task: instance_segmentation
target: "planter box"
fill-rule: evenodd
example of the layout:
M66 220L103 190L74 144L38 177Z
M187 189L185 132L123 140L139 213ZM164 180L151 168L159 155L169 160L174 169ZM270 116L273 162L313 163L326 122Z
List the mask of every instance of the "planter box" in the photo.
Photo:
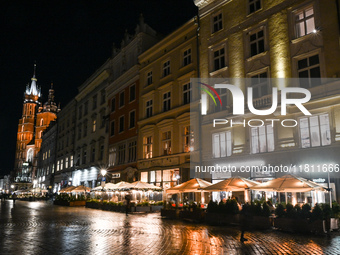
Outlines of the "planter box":
M208 224L215 225L239 225L240 223L240 214L236 214L234 215L230 214L214 213L206 213L205 218L205 219Z
M158 205L160 206L151 206L151 211L153 212L157 211L157 212L161 211L161 210L163 207L163 205Z
M269 217L259 216L253 216L252 223L251 222L251 227L255 229L260 230L270 229L272 226L271 222Z
M149 206L136 206L135 209L136 207L136 212L150 212L151 211L151 207Z
M201 222L204 221L206 213L200 210L193 211L189 211L183 210L181 212L180 210L179 217L182 219L187 219L192 220L197 222Z
M100 203L92 202L86 202L86 207L96 209L100 209L101 205Z
M312 222L310 222L306 219L300 219L280 218L275 218L274 221L274 226L280 230L288 232L305 233L309 233L311 232L317 234L324 234L325 232L325 221L323 220L319 220Z
M161 209L161 216L164 217L172 219L178 219L179 217L179 210L177 209Z
M70 203L69 201L69 206L73 207L74 206L85 206L86 205L86 201L71 201Z
M324 234L326 231L325 220L317 220L315 221L310 223L309 226L310 232L317 234Z

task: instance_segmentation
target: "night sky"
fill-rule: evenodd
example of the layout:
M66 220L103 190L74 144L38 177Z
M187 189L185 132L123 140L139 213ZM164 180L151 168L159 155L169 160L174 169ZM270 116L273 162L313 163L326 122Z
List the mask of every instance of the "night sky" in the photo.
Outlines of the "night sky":
M14 165L17 125L22 113L23 94L27 83L29 83L33 73L33 65L36 60L38 85L42 86L43 99L40 101L45 102L51 82L54 83L56 103L60 102L62 109L77 93L77 88L98 68L111 56L113 43L119 47L126 28L131 35L134 31L141 12L144 16L145 22L162 35L166 35L196 15L197 10L192 0L127 0L65 1L48 1L42 0L14 1L1 1L0 8L0 62L1 66L0 89L2 98L0 102L1 112L1 132L2 136L0 176L8 173L13 169Z

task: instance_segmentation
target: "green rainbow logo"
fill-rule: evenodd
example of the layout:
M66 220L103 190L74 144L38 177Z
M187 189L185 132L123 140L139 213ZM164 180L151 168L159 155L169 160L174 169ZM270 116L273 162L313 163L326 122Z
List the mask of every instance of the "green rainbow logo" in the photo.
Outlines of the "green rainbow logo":
M207 84L199 82L198 83L200 84L207 87L208 88L212 91L214 92L214 93L217 97L222 107L222 102L220 97L216 90L211 86ZM199 87L202 91L206 92L213 100L215 104L216 107L217 105L217 103L212 93L211 92L204 88Z

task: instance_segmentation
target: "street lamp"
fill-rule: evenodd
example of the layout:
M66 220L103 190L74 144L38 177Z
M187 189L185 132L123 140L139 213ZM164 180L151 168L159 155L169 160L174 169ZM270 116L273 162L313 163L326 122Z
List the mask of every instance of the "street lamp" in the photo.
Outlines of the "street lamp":
M102 177L101 181L101 185L104 189L106 178L105 180L105 176L107 172L107 170L105 169L101 169L101 172L100 170Z
M179 185L180 174L179 176L178 173L175 177L177 180L177 185Z
M104 177L106 175L107 171L106 169L101 169L101 175Z

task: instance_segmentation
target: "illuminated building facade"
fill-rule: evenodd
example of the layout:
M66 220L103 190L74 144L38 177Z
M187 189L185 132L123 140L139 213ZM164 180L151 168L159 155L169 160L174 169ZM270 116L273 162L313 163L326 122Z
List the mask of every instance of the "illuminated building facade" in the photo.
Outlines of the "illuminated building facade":
M192 93L190 78L197 77L197 42L196 31L197 27L193 18L139 56L140 70L139 93L139 111L137 153L138 157L138 161L137 165L140 172L140 180L146 182L167 188L189 179L190 171L190 150L194 150L194 146L192 146L194 131L190 125L190 105Z
M196 0L195 4L199 7L200 23L200 70L202 78L228 78L246 94L247 87L252 86L254 93L253 102L257 109L270 108L272 101L272 88L276 87L280 89L293 85L284 81L270 84L266 78L302 78L296 86L306 88L311 92L312 98L305 106L313 116L305 116L295 107L289 107L285 117L275 113L268 116L256 116L247 111L244 116L244 120L273 118L280 119L297 119L298 127L283 127L277 124L272 128L266 124L262 127L252 127L239 125L235 127L225 126L212 127L210 119L231 119L239 121L232 113L233 103L231 94L223 89L218 90L223 102L223 107L210 104L207 116L203 116L202 142L205 146L202 153L204 165L234 165L239 168L241 164L256 166L268 164L277 165L298 166L307 164L316 166L325 164L329 166L339 164L340 143L339 133L340 127L339 82L318 78L338 78L340 74L339 21L339 1L297 1L283 0L275 1L253 0ZM263 181L286 174L285 172L272 173L260 172L254 173L227 173L210 175L214 183L235 174ZM314 171L294 172L308 179L324 182L323 186L329 186L327 173ZM330 175L330 186L333 190L331 198L340 200L340 180L334 170ZM289 201L303 202L307 199L298 194L289 194ZM251 83L239 82L232 78L251 78Z
M132 182L139 179L139 175L137 169L137 123L139 115L139 104L140 100L139 95L139 71L138 56L153 45L159 40L156 32L144 22L143 16L140 16L140 20L135 30L135 35L130 35L126 32L123 40L121 44L121 49L113 49L113 57L110 61L111 69L113 70L112 81L106 89L108 95L109 109L109 155L108 170L115 182L124 181Z
M18 182L22 181L25 182L31 182L36 176L38 153L40 149L42 140L42 132L49 126L50 122L56 120L59 109L54 101L54 95L53 84L49 90L48 101L42 106L39 100L41 97L41 88L37 86L37 81L35 73L36 65L34 65L34 73L31 79L31 84L27 86L24 94L24 98L22 118L19 121L17 137L16 155L15 162L15 174L16 172L15 180Z

